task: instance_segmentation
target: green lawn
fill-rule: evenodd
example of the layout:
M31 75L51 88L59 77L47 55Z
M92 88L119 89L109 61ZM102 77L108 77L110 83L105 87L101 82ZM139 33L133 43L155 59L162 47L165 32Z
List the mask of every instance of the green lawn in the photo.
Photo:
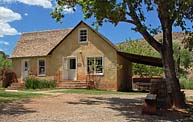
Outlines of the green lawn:
M65 93L69 93L84 94L98 95L105 94L112 94L127 95L135 95L144 94L144 95L148 93L136 92L124 92L110 91L95 90L81 89L66 89L61 91L57 91L55 92Z
M7 92L3 89L0 89L0 103L11 102L12 101L19 100L23 100L35 97L45 96L45 94L30 93L18 92Z

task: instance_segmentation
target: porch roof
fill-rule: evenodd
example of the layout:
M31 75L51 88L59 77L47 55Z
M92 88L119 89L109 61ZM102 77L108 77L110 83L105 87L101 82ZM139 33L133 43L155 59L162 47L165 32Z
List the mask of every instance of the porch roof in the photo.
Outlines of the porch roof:
M130 61L136 63L144 64L153 66L162 67L163 66L161 58L152 57L148 56L144 56L140 55L132 54L124 52L118 51L117 53Z

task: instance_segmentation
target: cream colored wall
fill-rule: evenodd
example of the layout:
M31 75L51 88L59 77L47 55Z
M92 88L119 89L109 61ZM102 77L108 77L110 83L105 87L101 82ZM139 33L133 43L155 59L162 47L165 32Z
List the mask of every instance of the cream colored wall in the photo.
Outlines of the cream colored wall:
M77 72L77 80L86 80L86 57L90 57L90 56L94 57L98 56L102 56L104 60L104 75L100 76L97 77L99 84L99 88L102 89L116 90L117 86L116 87L117 77L117 71L114 67L114 69L111 68L114 62L116 63L116 57L117 55L115 50L107 43L95 33L93 31L83 24L82 24L77 28L60 44L53 52L49 58L49 64L53 66L52 69L48 69L48 75L54 74L57 71L61 71L63 75L64 74L63 69L66 69L64 65L63 63L62 65L62 58L64 57L71 56L75 56L77 59L77 65L78 63ZM87 28L88 30L88 43L82 43L82 44L78 42L78 30L81 28ZM64 67L61 66L63 65Z
M45 77L38 77L37 74L38 76L38 71L37 67L38 67L37 65L38 59L46 59L46 68L47 68L49 69L49 64L47 58L48 57L31 57L29 58L16 58L12 59L12 68L15 73L16 73L17 77L20 82L24 82L22 80L22 61L25 60L29 60L29 74L36 76L41 79L42 78L44 78L45 79ZM46 79L47 79L52 80L54 79L54 77L50 75L47 74L47 72L46 72L46 76L47 76ZM47 69L45 70L48 71Z
M117 81L118 90L121 91L127 91L132 90L132 63L123 57L119 55L116 56L118 56L117 59L118 63L120 66L120 68L118 68L117 77L117 79L118 83Z
M18 79L19 78L21 77L21 63L22 59L18 58L14 59L12 59L12 68L16 74Z

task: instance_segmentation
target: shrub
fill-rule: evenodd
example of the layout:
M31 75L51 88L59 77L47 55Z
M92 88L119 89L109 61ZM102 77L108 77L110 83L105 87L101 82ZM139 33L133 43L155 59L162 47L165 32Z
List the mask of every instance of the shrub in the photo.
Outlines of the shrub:
M29 77L25 79L25 87L28 89L35 89L50 88L55 88L56 86L56 85L55 81L41 80L33 77Z
M188 78L182 77L181 76L180 81L181 88L186 89L193 89L193 77Z

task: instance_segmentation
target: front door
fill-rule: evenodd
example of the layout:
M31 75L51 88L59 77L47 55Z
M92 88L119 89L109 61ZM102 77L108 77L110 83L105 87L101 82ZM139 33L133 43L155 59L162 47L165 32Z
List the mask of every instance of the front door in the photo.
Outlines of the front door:
M22 77L24 80L27 76L28 78L29 72L29 60L23 60L22 63Z
M76 58L68 58L68 79L71 80L76 80Z

